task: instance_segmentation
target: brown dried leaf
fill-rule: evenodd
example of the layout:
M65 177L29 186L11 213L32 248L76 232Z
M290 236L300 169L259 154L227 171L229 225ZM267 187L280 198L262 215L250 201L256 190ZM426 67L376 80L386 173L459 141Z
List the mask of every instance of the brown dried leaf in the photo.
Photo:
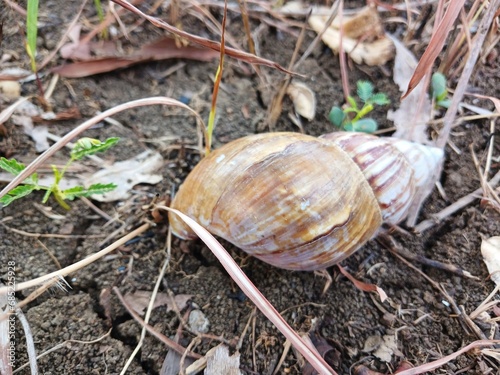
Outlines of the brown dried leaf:
M382 65L394 57L394 48L391 40L385 34L379 17L376 8L372 7L365 7L354 12L354 16L343 16L343 36L341 36L339 17L337 16L322 36L322 41L337 53L340 49L340 42L342 39L342 48L355 62L359 64L363 63L369 65ZM326 8L316 8L314 12L308 19L309 25L318 33L322 32L328 20L328 16L325 14Z
M125 56L116 56L115 49L101 44L98 46L103 48L99 51L100 57L77 62L64 65L53 68L52 72L56 73L64 77L73 78L80 78L95 74L112 71L117 69L126 67L143 62L163 60L175 58L188 59L203 61L209 61L218 57L218 52L209 49L190 46L184 47L177 47L173 38L163 38L154 42L147 44L130 54ZM94 54L98 45L96 43L87 46L94 49ZM112 55L103 57L103 54Z
M423 84L421 84L402 101L399 108L395 111L391 110L388 111L387 118L393 121L396 128L394 137L411 141L423 144L429 143L427 135L427 123L431 120L432 104L430 99L425 91ZM393 37L389 36L392 40L396 52L394 64L393 80L399 87L401 91L405 90L417 65L417 61L412 52L401 42Z
M384 302L387 298L387 296L383 289L373 284L368 284L356 279L345 270L342 266L338 265L337 266L342 274L348 278L355 286L357 288L363 291L368 292L376 292L379 296L382 302Z

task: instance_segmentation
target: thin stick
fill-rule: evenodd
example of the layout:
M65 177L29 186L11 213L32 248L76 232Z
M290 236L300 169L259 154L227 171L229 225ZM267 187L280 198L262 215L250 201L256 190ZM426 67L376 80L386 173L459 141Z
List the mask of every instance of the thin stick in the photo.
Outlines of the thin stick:
M309 56L321 39L324 34L328 29L338 13L339 5L339 1L337 0L332 6L330 10L330 14L328 20L327 20L323 29L321 32L317 34L315 38L308 47L301 57L292 68L296 71L303 62Z
M379 235L377 238L378 242L382 244L385 247L409 260L412 260L428 266L444 270L458 275L476 280L479 280L479 278L466 271L459 267L452 264L445 263L430 259L420 255L412 253L396 243L390 236L386 235Z
M166 242L168 250L161 270L159 274L151 296L147 311L144 320L144 324L142 328L140 339L135 348L133 352L129 357L127 361L120 374L120 375L124 375L130 365L142 346L146 335L146 326L148 323L151 316L152 311L154 307L154 303L165 273L170 261L170 257L171 237L171 227L169 227Z
M438 213L432 215L432 219L425 220L419 223L414 229L415 233L420 233L434 226L441 221L474 201L474 200L479 198L483 194L483 190L484 189L480 188L461 198L455 202ZM488 185L494 188L500 181L500 172L496 172L498 173L489 181Z
M146 231L152 226L149 222L141 226L102 250L82 260L62 269L42 276L28 281L16 284L15 291L18 291L39 285L54 278L63 277L84 267L113 251L135 237ZM5 286L0 288L0 295L7 294L11 289ZM0 316L0 319L4 316Z
M186 349L179 344L162 334L157 331L151 326L145 323L143 319L129 306L122 295L117 287L113 287L113 290L119 299L122 304L127 310L128 313L142 326L150 333L168 346L173 350L182 355L182 354L186 353ZM187 355L197 359L201 358L201 355L188 351L187 350Z
M37 360L47 355L64 347L67 347L67 345L72 343L83 344L93 344L103 340L111 334L112 328L109 331L102 336L94 340L89 341L73 340L67 340L45 351L36 357ZM16 369L13 373L17 373L24 368L28 366L28 363L26 363L21 366L17 368Z
M343 7L344 3L343 0L340 0L339 11L340 34L339 51L340 70L341 74L341 78L345 101L348 103L349 101L348 99L350 95L348 74L346 64L346 58L343 46L344 29L343 24Z

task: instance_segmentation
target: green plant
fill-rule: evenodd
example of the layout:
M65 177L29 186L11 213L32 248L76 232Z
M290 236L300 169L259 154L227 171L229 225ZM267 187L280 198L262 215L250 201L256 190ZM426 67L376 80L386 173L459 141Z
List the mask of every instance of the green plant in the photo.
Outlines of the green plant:
M329 120L336 126L347 131L357 131L361 132L372 133L377 130L377 122L371 118L365 118L365 116L373 110L375 105L385 105L390 103L385 93L374 93L374 87L369 81L357 81L357 94L363 105L361 109L354 97L350 96L346 97L348 102L343 108L333 106L329 114Z
M448 98L448 93L446 77L441 73L437 72L432 75L431 82L432 99L433 99L436 108L440 107L448 109L451 103L452 102Z
M37 70L36 63L36 52L37 30L37 24L39 1L37 0L28 0L27 7L26 32L26 50L29 57L30 58L31 68L35 74Z
M113 190L117 187L114 183L108 184L94 184L86 189L82 186L77 186L62 190L59 185L67 169L74 161L79 160L86 156L105 151L118 142L119 138L114 137L102 142L96 139L86 138L82 138L77 141L70 154L70 158L62 170L59 170L56 166L52 165L52 169L54 176L54 182L49 186L40 185L36 172L30 176L21 184L0 199L0 203L6 206L16 200L30 194L31 192L41 190L46 191L44 196L42 202L46 203L52 194L58 203L67 210L71 209L65 200L73 200L79 197L88 197L94 194L103 194ZM18 175L25 169L25 165L14 159L7 159L3 157L0 160L0 168L14 175Z

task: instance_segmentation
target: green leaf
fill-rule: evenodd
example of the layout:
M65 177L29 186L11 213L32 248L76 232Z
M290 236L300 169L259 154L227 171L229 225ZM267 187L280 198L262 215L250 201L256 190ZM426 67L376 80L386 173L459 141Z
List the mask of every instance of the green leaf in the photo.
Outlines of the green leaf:
M37 0L28 0L27 7L26 30L26 34L27 40L26 45L26 49L31 61L31 66L34 73L36 70L36 64L35 60L36 56L37 27L39 1Z
M328 117L331 123L337 127L341 127L346 115L342 110L341 108L334 106L331 110Z
M16 176L18 175L26 168L24 164L18 162L17 160L13 159L6 159L5 157L1 157L0 160L0 168Z
M20 185L9 191L6 195L1 198L0 199L0 203L1 203L5 206L6 206L14 201L28 195L32 192L38 188L34 185Z
M95 194L104 194L114 190L118 185L111 183L109 184L93 184L87 189L81 186L77 186L72 188L67 189L62 192L66 199L72 200L78 197L88 197Z
M15 176L19 175L22 171L26 168L24 164L20 163L14 159L7 159L1 156L0 161L0 169L2 169L9 173L13 174ZM34 173L26 179L24 181L25 184L29 184L38 185L38 177L36 173Z
M447 93L446 78L442 73L437 72L432 75L431 82L432 96L435 100L442 96L446 97Z
M371 133L375 132L377 129L377 122L374 120L370 118L365 118L360 120L353 123L353 127L354 131L360 132Z
M373 95L373 86L370 82L361 80L357 82L357 94L360 99L364 102L367 102Z
M353 123L351 122L349 122L344 125L344 130L347 131L352 131L350 132L354 131Z
M114 145L119 141L119 137L113 137L101 142L100 140L89 138L83 138L77 141L74 148L71 152L71 158L74 160L79 160L85 156L92 155L98 152L103 152L105 151Z
M451 100L449 99L445 99L437 101L436 105L447 109L448 109L451 104Z
M351 107L352 108L357 110L358 108L356 100L351 96L349 96L348 95L347 100Z
M377 93L373 95L372 96L368 102L371 103L379 105L385 105L390 104L390 100L387 97L385 93Z

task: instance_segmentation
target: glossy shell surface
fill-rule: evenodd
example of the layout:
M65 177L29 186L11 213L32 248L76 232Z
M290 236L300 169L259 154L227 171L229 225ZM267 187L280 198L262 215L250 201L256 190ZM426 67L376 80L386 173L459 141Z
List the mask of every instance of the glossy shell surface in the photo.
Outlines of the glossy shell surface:
M368 134L360 133L337 132L325 135L321 138L330 140L347 152L362 172L375 194L381 210L384 223L395 224L403 220L407 215L415 192L414 177L414 172L407 159L392 143L383 138L376 137Z
M172 206L188 215L214 234L222 237L253 256L278 267L295 270L309 270L322 269L339 262L353 253L376 233L383 221L381 212L371 187L361 171L347 153L327 140L296 133L269 133L245 137L232 142L213 152L196 166L186 179L173 201ZM172 213L169 217L174 234L182 238L195 238L194 234Z

